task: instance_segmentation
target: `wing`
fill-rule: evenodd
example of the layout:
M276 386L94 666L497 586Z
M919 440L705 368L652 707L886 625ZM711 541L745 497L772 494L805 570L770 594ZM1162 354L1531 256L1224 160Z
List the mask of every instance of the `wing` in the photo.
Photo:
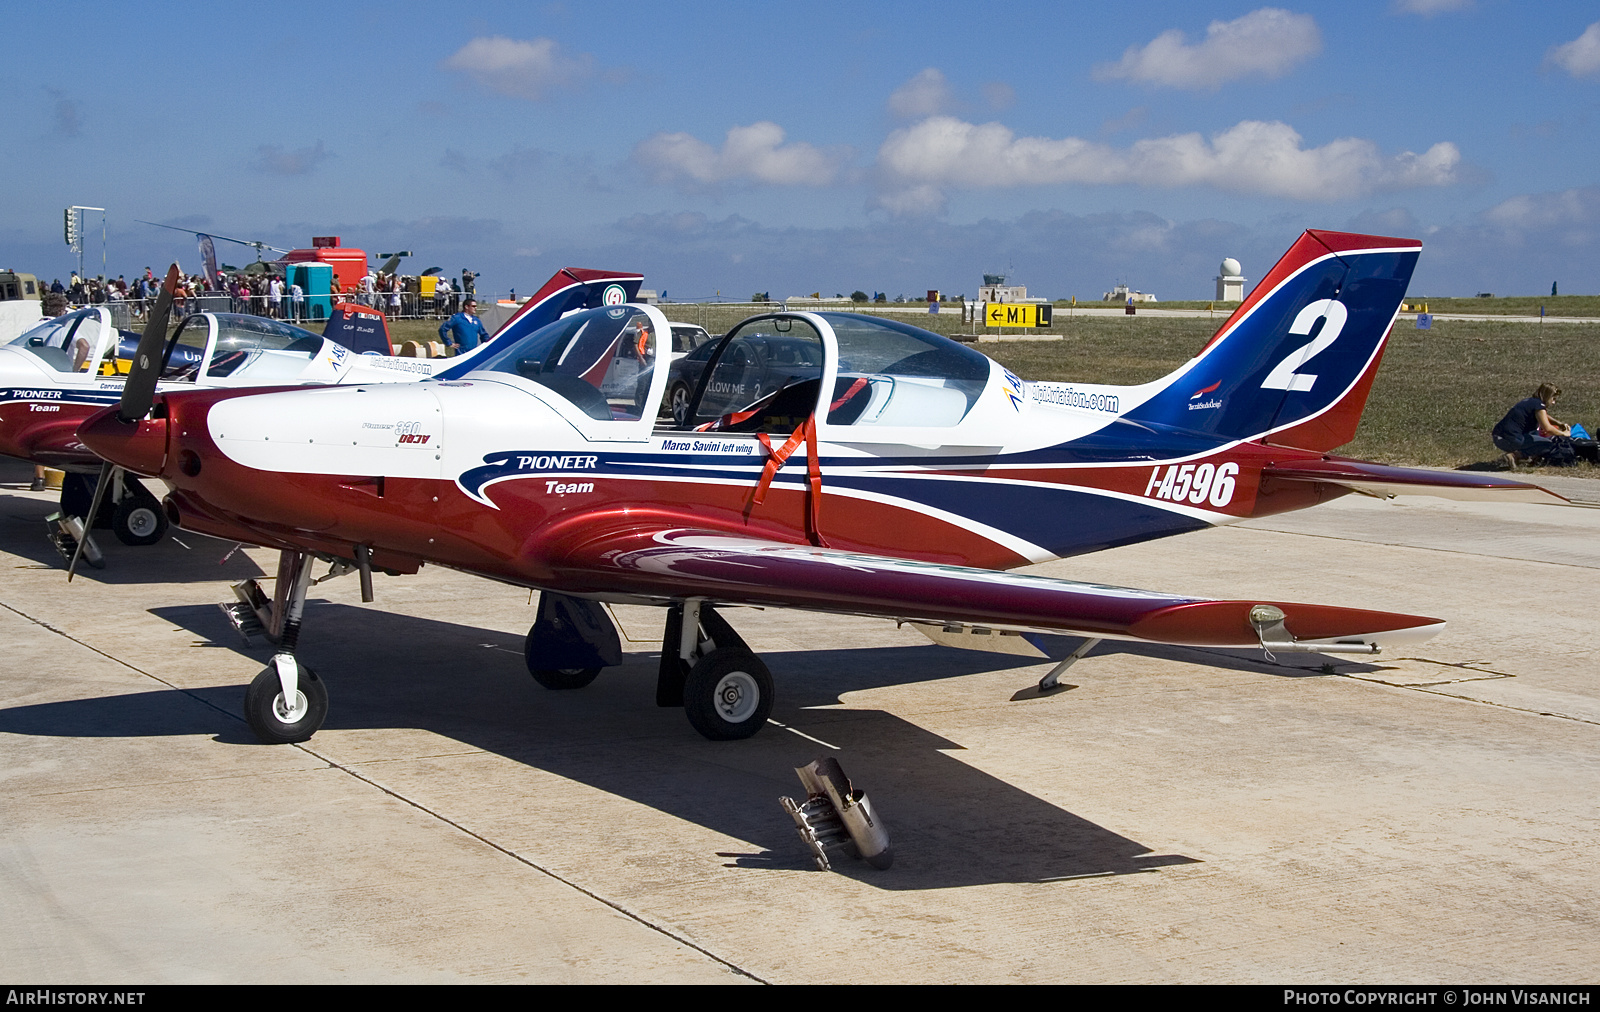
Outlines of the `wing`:
M791 607L926 623L980 625L998 630L1054 633L1199 646L1375 652L1378 648L1429 639L1444 627L1440 619L1347 608L1255 600L1221 601L1027 575L918 562L773 541L688 526L641 522L604 531L577 521L545 555L552 574L567 592L666 599L700 597L714 602Z

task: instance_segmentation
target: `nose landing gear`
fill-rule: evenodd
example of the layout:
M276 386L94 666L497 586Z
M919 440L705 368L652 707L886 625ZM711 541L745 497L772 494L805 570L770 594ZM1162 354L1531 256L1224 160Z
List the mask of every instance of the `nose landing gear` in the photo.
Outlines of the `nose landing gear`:
M270 663L252 681L245 695L244 716L259 740L267 744L285 744L306 741L322 726L330 704L326 684L307 666L301 664L295 656L307 592L312 585L312 555L284 549L281 554L273 596L269 601L253 579L234 587L240 603L222 606L222 610L248 643L252 635L262 635L278 645Z

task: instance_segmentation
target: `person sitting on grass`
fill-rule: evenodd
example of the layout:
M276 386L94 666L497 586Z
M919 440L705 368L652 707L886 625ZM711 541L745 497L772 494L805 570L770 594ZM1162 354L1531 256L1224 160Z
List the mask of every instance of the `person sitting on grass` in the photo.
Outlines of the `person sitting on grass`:
M1491 432L1494 445L1504 453L1503 461L1508 469L1514 470L1520 461L1539 460L1548 457L1556 445L1553 436L1571 437L1571 427L1551 417L1547 411L1561 394L1560 388L1549 382L1540 385L1533 395L1517 402Z

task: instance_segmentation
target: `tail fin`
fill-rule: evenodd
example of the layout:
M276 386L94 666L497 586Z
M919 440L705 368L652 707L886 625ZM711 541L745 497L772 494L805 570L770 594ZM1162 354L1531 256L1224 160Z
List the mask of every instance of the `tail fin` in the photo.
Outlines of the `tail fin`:
M506 337L515 340L574 311L633 302L643 281L642 274L579 268L561 268L521 307L516 310L494 334L492 340Z
M340 302L335 304L334 310L325 326L323 336L359 354L391 355L393 352L385 317L381 311L354 303Z
M1166 379L1162 390L1125 416L1130 420L1177 428L1230 440L1257 440L1318 451L1330 450L1352 439L1388 335L1412 275L1422 245L1416 240L1309 230L1298 239L1196 358Z

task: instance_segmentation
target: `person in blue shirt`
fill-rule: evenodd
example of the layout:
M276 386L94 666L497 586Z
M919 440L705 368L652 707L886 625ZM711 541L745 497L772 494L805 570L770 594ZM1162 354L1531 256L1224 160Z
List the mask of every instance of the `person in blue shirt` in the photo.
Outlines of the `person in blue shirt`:
M464 353L477 347L481 341L488 341L489 334L475 313L475 300L469 298L463 301L461 312L452 316L441 325L438 332L441 339L456 354Z
M1534 395L1518 402L1492 430L1491 437L1496 447L1505 453L1502 463L1509 469L1514 470L1518 462L1543 457L1551 450L1553 436L1571 436L1571 427L1548 415L1548 408L1554 405L1561 392L1560 388L1549 382L1539 386Z

